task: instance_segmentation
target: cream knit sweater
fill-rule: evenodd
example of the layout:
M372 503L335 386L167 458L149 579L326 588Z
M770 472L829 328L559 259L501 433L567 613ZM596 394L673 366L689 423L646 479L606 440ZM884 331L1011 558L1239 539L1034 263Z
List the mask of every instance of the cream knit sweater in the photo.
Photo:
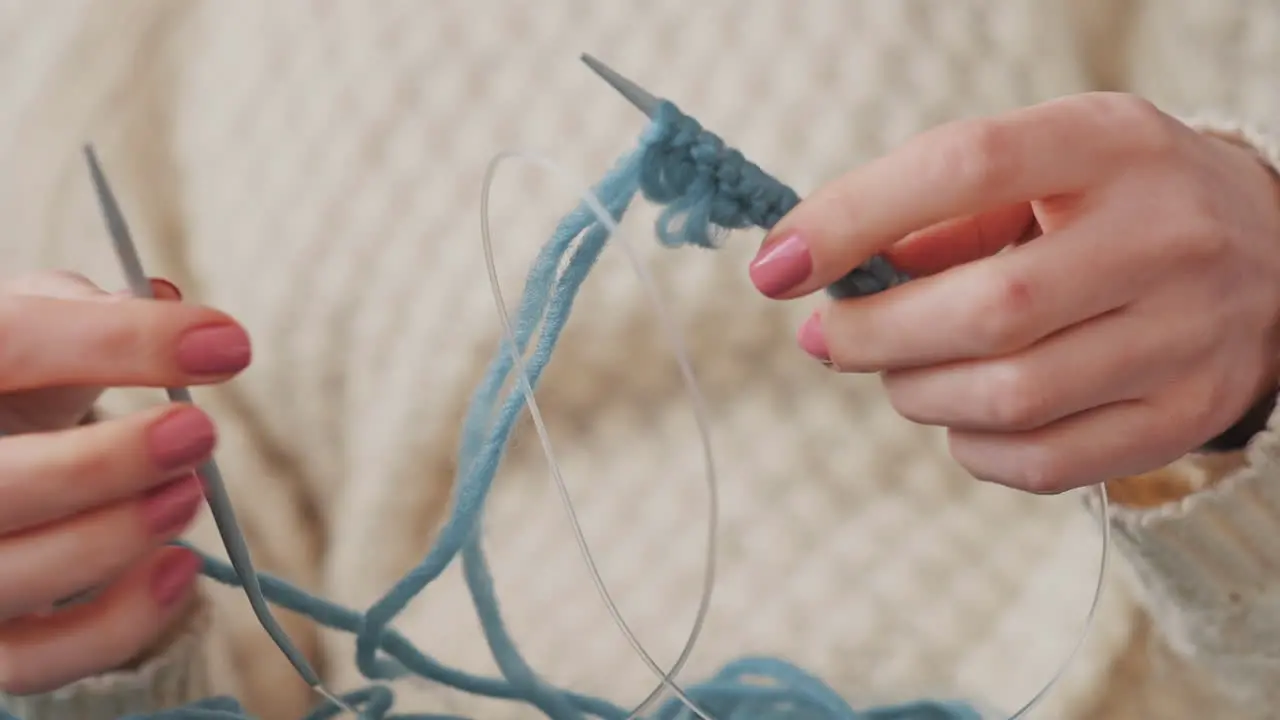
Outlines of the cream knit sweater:
M220 457L260 566L351 606L364 607L425 552L448 501L457 423L498 335L478 242L478 187L487 159L507 147L544 150L589 179L634 141L642 118L576 61L587 50L676 102L801 192L933 124L1094 88L1130 89L1179 114L1212 113L1244 123L1280 120L1280 7L1270 0L805 0L801 1L397 0L14 0L0 7L0 255L6 272L65 266L121 286L78 154L84 139L96 141L153 272L242 320L255 338L255 365L237 381L196 395L221 423ZM1010 712L1047 680L1081 631L1099 561L1099 526L1077 497L1037 498L974 483L948 459L941 434L897 418L873 378L834 377L795 349L791 333L808 308L761 300L744 273L759 238L740 233L722 252L665 251L648 242L652 209L639 207L627 223L681 322L712 411L722 490L720 577L707 632L684 679L693 681L743 653L782 654L819 673L852 699L870 703L923 695L964 696ZM1158 475L1118 483L1111 522L1120 554L1089 642L1038 718L1273 717L1280 689L1280 427L1237 456L1184 462ZM611 251L588 286L539 396L588 537L627 618L661 663L672 660L696 607L706 504L689 404L639 286L621 255ZM532 663L551 680L626 703L638 701L654 683L606 618L583 569L536 442L526 430L515 440L487 517L488 548L511 627ZM292 720L313 702L236 593L212 586L177 637L136 666L44 696L3 700L22 719L109 718L227 692L264 718ZM512 172L497 187L495 230L509 297L550 226L575 197L540 174ZM493 671L456 572L412 606L398 625L432 655L473 670ZM400 710L455 712L489 720L533 717L530 710L411 683L399 689ZM289 618L291 630L339 689L357 684L351 641ZM118 392L107 405L117 412L160 401L159 393ZM192 539L218 548L206 517Z

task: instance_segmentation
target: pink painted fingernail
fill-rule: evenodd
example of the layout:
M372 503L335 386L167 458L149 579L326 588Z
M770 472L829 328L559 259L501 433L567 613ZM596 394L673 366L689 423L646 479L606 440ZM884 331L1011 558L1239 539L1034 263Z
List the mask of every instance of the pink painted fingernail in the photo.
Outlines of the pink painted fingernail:
M237 372L247 367L251 360L251 344L247 333L237 325L229 324L199 328L189 331L180 342L177 349L177 360L183 371L197 375L222 375Z
M174 283L162 278L151 278L152 291L157 299L182 301L183 297L181 291Z
M153 535L161 539L167 539L177 535L194 519L204 498L203 484L195 474L191 473L183 478L171 481L146 493L142 503L142 513L147 526Z
M775 298L785 293L806 280L812 272L812 258L806 244L799 235L792 234L777 242L765 244L750 265L749 274L752 281L760 292L767 297Z
M174 410L161 417L149 430L147 441L149 451L155 463L162 469L177 470L194 465L206 459L216 445L216 430L211 420L200 410L191 406L184 406Z
M802 349L815 358L825 363L830 363L830 356L828 347L825 339L820 316L815 312L806 321L797 332L797 342Z
M188 594L202 566L202 561L198 555L184 548L166 548L161 551L160 557L153 571L151 590L156 602L163 608L167 608L175 604Z
M175 284L162 278L150 278L150 282L152 294L157 300L182 300L182 294ZM110 297L114 299L133 299L137 297L130 288L111 292Z

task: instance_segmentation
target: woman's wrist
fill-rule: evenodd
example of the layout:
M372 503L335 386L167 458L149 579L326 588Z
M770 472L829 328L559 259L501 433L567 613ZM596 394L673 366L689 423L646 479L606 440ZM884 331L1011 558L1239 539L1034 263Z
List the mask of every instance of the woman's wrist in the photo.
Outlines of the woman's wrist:
M1253 438L1266 429L1270 418L1277 406L1277 393L1272 389L1264 395L1233 425L1201 446L1199 452L1209 454L1243 450Z
M1192 123L1201 133L1247 152L1266 172L1272 182L1276 211L1280 214L1280 160L1274 138L1251 129L1231 124L1213 123ZM1254 403L1236 423L1201 446L1197 452L1205 454L1217 454L1243 450L1253 438L1266 429L1270 418L1277 407L1277 388L1271 388ZM1280 251L1280 238L1276 238L1278 251Z

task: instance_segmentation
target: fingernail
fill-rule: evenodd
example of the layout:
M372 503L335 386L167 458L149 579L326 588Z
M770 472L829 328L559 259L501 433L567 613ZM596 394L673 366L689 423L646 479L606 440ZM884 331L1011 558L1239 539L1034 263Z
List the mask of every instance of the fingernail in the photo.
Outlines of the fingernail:
M153 572L151 588L153 596L162 609L172 606L186 596L199 573L202 563L200 557L185 548L164 548Z
M190 330L180 341L177 352L179 365L186 372L197 375L219 375L238 372L249 365L251 358L251 347L249 338L243 329L235 325L220 325Z
M149 278L152 295L159 300L181 301L183 296L178 287L170 281L160 278ZM109 298L118 300L132 299L137 297L131 289L124 289L110 293Z
M183 299L180 289L173 283L167 280L160 278L152 278L151 280L153 293L157 299L179 301Z
M829 364L831 360L828 347L825 339L820 316L815 312L806 321L797 332L797 342L804 351L820 361Z
M790 290L807 279L812 271L812 259L807 246L799 235L793 234L775 243L769 243L764 246L750 265L749 274L757 289L766 297L775 298Z
M204 496L202 484L196 474L192 473L183 478L172 481L147 493L142 503L142 511L146 524L154 536L165 539L178 535L196 516Z
M216 430L211 421L204 413L193 407L183 407L167 414L152 426L148 434L149 449L155 462L163 469L177 469L192 466L204 460L212 451L216 443Z

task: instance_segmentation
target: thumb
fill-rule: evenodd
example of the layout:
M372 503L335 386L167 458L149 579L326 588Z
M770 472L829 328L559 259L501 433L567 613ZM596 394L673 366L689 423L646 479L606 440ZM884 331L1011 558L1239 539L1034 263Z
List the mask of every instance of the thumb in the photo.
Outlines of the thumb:
M35 273L19 277L5 283L4 288L5 293L28 296L35 296L73 300L106 297L107 293L101 289L85 276L71 271L56 270Z
M70 271L57 270L36 273L20 277L8 282L4 286L4 291L12 294L74 300L111 300L132 297L132 293L127 290L113 293L108 293L82 274ZM158 300L178 301L182 299L181 292L172 282L153 277L150 281L153 296Z
M1037 229L1031 203L1019 203L976 215L951 219L912 233L888 249L885 255L894 266L913 277L919 277L936 274L952 267L994 255L1004 248L1024 241Z

